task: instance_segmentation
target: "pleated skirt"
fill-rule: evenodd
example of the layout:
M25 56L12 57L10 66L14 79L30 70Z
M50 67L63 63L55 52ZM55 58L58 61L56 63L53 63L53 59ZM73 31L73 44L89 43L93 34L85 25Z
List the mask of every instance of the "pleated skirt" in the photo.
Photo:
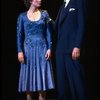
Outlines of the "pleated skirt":
M53 74L52 65L50 60L46 60L45 56L47 49L46 45L44 44L45 45L41 44L43 45L39 44L34 46L30 46L25 44L24 47L25 62L23 65L21 62L20 71L19 80L18 91L20 92L24 92L31 91L29 92L41 91L45 91L49 89L54 89L54 81Z

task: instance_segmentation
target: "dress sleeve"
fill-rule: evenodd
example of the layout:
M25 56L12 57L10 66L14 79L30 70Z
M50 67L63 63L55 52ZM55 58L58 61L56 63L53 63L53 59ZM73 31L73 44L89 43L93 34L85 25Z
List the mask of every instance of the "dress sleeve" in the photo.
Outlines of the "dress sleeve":
M52 37L51 24L51 20L47 11L45 11L46 21L46 35L48 47L48 49L52 49Z
M21 13L18 17L17 22L17 48L18 52L23 52L23 22Z

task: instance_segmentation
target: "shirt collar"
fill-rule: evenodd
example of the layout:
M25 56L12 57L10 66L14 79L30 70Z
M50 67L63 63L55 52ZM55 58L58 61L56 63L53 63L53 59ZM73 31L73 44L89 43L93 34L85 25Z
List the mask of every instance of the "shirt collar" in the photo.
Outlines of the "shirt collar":
M64 0L65 4L65 6L66 8L70 0Z
M68 3L70 0L64 0L64 2Z

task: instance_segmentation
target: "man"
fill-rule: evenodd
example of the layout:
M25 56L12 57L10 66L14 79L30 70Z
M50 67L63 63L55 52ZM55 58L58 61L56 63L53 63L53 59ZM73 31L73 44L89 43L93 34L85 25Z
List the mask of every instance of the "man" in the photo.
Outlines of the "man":
M84 33L84 14L85 16L84 9L85 9L84 4L84 0L65 0L58 14L57 18L55 22L55 26L56 32L58 36L57 37L56 55L56 66L57 78L57 82L58 92L59 100L87 100L85 99L84 90L83 71L82 67L79 62L78 59L80 55L80 50Z

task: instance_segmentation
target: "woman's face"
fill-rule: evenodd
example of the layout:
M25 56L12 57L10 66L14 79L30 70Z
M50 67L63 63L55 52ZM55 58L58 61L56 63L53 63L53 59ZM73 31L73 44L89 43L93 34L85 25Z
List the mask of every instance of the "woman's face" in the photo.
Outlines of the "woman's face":
M43 0L31 0L31 2L30 2L33 6L38 7L42 6L41 5L41 1Z

